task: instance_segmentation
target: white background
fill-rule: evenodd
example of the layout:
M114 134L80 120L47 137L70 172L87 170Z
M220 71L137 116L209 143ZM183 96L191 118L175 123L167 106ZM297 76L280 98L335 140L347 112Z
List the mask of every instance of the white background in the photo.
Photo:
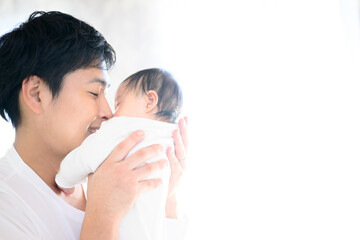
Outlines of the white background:
M33 10L60 10L71 14L91 24L101 32L117 51L117 64L110 74L112 85L108 93L109 103L113 102L113 94L121 80L134 72L147 67L163 67L174 73L183 88L185 100L184 114L189 116L191 141L187 175L181 189L183 208L190 220L188 239L359 239L360 212L359 175L360 118L359 63L359 3L354 0L309 0L195 1L155 0L50 1L0 0L0 27L2 32L8 31L21 21L25 20ZM13 141L13 132L10 124L0 119L0 155L4 154Z

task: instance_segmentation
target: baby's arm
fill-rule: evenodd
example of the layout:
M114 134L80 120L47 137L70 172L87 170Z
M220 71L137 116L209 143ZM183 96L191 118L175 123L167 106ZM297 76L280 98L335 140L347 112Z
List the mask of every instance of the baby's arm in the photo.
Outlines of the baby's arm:
M117 128L115 120L102 125L104 126L97 132L87 137L81 145L69 153L63 160L60 166L60 170L56 176L55 180L58 186L66 193L71 193L71 189L78 184L85 182L87 177L91 173L93 173L108 156L118 143L122 141L124 137L119 135L117 131L113 130Z
M72 192L72 190L70 190L78 184L85 182L88 175L93 172L88 165L87 159L82 152L85 152L88 147L86 144L80 146L72 151L65 157L61 163L60 170L56 176L55 180L57 184L64 192L68 194ZM100 161L99 165L102 163Z

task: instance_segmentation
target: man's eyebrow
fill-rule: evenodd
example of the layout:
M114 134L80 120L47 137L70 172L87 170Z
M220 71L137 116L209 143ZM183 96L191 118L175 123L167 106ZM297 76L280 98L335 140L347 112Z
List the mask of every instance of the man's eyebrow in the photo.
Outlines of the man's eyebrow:
M89 83L95 83L93 82L99 83L104 86L108 88L109 86L110 88L110 83L109 83L103 79L99 78L94 78L90 80Z

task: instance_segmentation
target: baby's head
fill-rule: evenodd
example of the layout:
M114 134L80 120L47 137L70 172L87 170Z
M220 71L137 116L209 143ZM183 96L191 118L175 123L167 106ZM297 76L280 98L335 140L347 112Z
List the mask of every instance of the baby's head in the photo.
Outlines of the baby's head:
M175 123L181 111L183 99L181 90L178 84L171 74L161 69L153 68L151 69L146 69L133 74L122 82L117 91L115 99L115 116L139 117L162 121L171 123Z

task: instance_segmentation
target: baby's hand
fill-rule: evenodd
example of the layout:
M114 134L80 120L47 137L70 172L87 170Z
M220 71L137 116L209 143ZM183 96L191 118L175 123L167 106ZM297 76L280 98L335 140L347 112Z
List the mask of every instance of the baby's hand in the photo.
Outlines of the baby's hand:
M64 193L68 195L73 193L75 189L75 187L69 188L63 188L59 187Z

